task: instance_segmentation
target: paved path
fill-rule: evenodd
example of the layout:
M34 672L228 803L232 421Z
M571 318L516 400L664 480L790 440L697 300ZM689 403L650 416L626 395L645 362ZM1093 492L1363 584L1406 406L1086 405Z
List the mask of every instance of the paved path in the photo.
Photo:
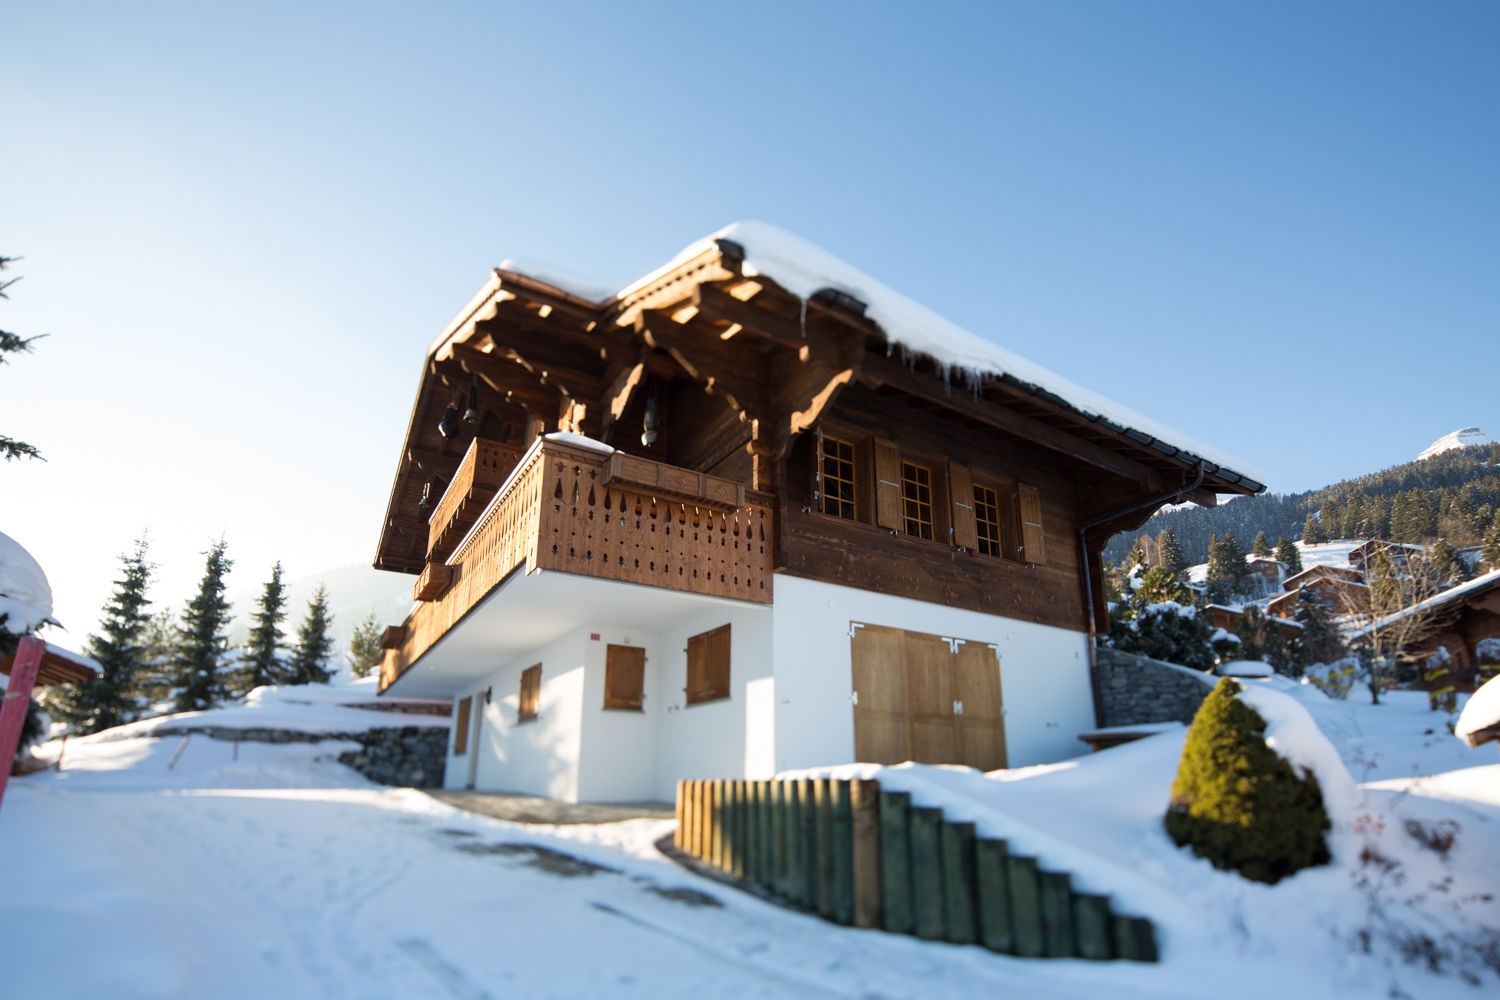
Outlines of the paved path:
M430 796L448 805L494 818L513 822L552 825L598 824L638 819L675 819L674 805L652 802L607 804L571 803L525 795L477 791L423 790Z

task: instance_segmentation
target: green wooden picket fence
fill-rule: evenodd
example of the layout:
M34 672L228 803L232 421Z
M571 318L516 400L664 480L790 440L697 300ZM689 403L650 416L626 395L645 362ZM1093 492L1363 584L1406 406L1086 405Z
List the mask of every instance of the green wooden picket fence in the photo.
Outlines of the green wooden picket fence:
M1154 927L1146 918L1116 914L1106 896L1074 891L1068 873L1040 870L1036 859L1010 853L1004 840L976 837L973 823L945 821L939 809L912 806L908 793L884 791L872 780L799 779L774 781L716 780L678 782L676 848L714 869L775 898L838 923L963 944L978 944L997 952L1016 956L1157 961Z

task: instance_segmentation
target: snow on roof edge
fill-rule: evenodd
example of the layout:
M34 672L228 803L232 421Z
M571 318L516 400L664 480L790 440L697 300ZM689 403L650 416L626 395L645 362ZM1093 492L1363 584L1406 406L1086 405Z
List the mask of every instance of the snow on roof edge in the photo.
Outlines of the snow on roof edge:
M972 386L984 375L1007 377L1054 398L1076 411L1125 432L1133 432L1165 445L1264 487L1266 478L1258 468L1057 374L955 324L807 240L770 224L751 220L733 223L687 246L665 264L610 295L597 295L606 286L547 265L509 260L503 266L595 302L623 298L721 241L730 239L744 249L743 274L769 277L788 291L805 299L826 288L842 292L866 304L865 315L885 332L890 342L908 352L929 357L945 374L958 373Z

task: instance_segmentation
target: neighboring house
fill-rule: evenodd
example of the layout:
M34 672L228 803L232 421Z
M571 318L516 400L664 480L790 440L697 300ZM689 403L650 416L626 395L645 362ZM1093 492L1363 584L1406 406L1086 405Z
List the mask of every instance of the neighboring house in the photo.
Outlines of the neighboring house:
M1372 563L1377 553L1383 552L1396 568L1404 567L1411 557L1422 553L1426 550L1420 546L1375 539L1366 541L1349 552L1348 560L1351 566L1362 576L1370 572Z
M1215 628L1221 628L1228 632L1237 633L1244 616L1243 608L1214 604L1207 604L1204 609L1209 624ZM1275 628L1279 637L1284 641L1292 641L1301 631L1303 626L1296 621L1277 616L1267 615L1266 622Z
M1294 619L1298 599L1303 594L1319 600L1329 614L1335 616L1356 612L1368 606L1369 590L1360 571L1344 567L1328 565L1315 565L1285 580L1283 584L1284 592L1268 601L1266 612L1270 616L1285 619Z
M765 778L782 769L856 761L964 763L986 769L1058 760L1078 753L1077 734L1097 726L1090 635L1107 624L1099 554L1111 534L1140 525L1163 503L1259 492L1264 487L1237 463L955 327L808 243L766 225L740 224L701 242L620 292L607 295L538 273L499 268L428 349L375 560L376 567L415 575L416 606L403 624L387 629L382 692L457 699L446 784L541 794L575 802L670 798L679 778Z
M1415 605L1381 619L1374 627L1386 628L1400 620L1415 617L1418 622L1406 652L1439 655L1438 650L1447 651L1448 681L1459 691L1472 691L1489 677L1479 675L1478 668L1500 663L1500 596L1500 569L1437 594Z
M1272 585L1279 585L1283 568L1282 562L1271 557L1255 556L1247 560L1248 571L1251 575Z

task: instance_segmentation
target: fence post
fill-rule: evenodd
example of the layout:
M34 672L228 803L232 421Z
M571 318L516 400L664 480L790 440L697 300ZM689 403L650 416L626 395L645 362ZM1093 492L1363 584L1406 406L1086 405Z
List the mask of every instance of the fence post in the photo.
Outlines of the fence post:
M851 858L853 881L853 921L857 928L879 928L882 922L882 882L879 804L879 783L872 780L851 781Z
M731 874L737 879L746 880L748 876L746 851L747 841L745 833L747 806L745 795L746 781L736 780L731 783L732 837L733 841Z
M946 940L960 944L971 944L977 940L974 844L974 824L946 822L942 824L941 856L947 931Z
M1040 893L1035 858L1009 855L1006 866L1010 892L1014 953L1020 957L1041 957L1044 953L1044 941L1039 897Z
M819 907L819 874L816 835L816 806L814 788L815 782L811 779L798 779L799 823L798 833L802 860L803 906L816 913Z
M772 890L774 885L774 859L772 829L772 792L773 782L763 780L757 782L759 815L758 822L758 854L760 870L759 885L768 892Z
M806 860L802 851L801 830L801 782L795 779L783 782L785 820L783 830L785 841L785 855L787 874L788 899L796 906L805 906L805 874Z
M836 864L832 828L832 796L830 779L814 779L814 806L815 846L817 870L817 911L826 919L833 919L835 915L833 882Z
M832 799L832 840L834 853L833 896L834 919L837 923L848 925L853 922L852 846L850 786L848 781L833 781L831 785Z
M1073 897L1074 919L1076 938L1076 952L1078 957L1094 960L1108 960L1113 957L1111 943L1109 906L1107 897L1091 894L1075 893Z
M1073 930L1072 894L1069 875L1061 872L1039 872L1039 878L1042 920L1044 933L1044 947L1048 957L1075 957L1075 938Z
M1159 957L1153 927L1147 919L1136 917L1115 916L1112 920L1116 953L1120 959L1147 962L1157 962Z
M982 945L993 951L1006 954L1014 952L1010 894L1007 875L1007 843L1002 840L978 839L975 844L975 861L978 891L979 924Z
M914 927L917 936L927 940L943 940L945 936L945 912L941 856L941 811L935 808L913 807L909 812Z
M676 783L676 817L677 825L674 834L674 846L679 850L685 850L685 831L686 817L685 790L686 782L679 779Z
M912 889L908 824L909 794L902 792L882 792L880 793L881 865L884 929L890 932L908 934L913 932L911 904Z

